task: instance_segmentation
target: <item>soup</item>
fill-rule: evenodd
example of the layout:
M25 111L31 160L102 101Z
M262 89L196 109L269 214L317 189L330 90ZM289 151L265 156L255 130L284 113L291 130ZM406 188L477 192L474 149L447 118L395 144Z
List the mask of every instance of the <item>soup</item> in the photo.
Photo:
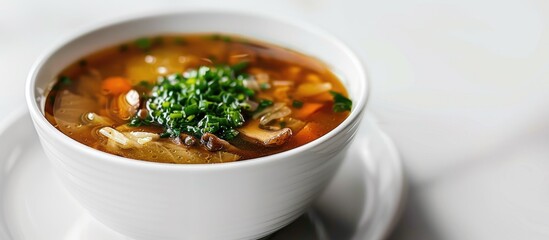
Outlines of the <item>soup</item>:
M335 128L348 116L352 104L343 85L325 64L314 58L278 46L236 36L213 34L147 37L96 52L72 64L62 71L46 98L45 115L49 122L66 135L83 144L102 151L132 159L168 163L219 163L251 159L290 150L317 139Z

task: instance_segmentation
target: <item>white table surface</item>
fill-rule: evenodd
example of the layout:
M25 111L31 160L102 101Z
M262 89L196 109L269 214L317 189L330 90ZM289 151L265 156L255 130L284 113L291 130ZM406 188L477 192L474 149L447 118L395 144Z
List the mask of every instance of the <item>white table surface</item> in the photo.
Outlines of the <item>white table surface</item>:
M372 91L369 109L377 115L383 128L393 137L402 154L410 187L406 210L391 239L437 239L464 240L549 239L549 97L549 2L529 0L488 1L484 0L440 0L336 1L323 0L243 1L129 1L81 1L57 0L51 1L1 0L0 8L0 121L18 108L25 108L23 91L26 74L37 56L56 41L80 27L123 14L151 9L208 6L250 9L301 18L327 29L350 44L365 60L371 77Z

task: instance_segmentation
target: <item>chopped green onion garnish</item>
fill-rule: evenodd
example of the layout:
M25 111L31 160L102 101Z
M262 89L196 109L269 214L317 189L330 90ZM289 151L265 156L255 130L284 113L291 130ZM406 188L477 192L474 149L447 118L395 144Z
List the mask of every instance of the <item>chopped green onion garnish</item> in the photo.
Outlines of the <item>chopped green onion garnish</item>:
M292 103L292 106L295 108L299 108L303 107L303 102L298 100L294 100Z
M334 91L330 91L330 94L332 94L334 100L333 111L335 112L339 112L350 111L352 107L352 101L346 97L339 93Z
M152 43L151 39L147 38L140 38L136 40L135 43L138 48L142 50L149 50L151 48L152 44Z
M61 84L68 85L72 84L72 80L69 77L65 76L61 76L59 79L59 81Z
M206 133L212 133L227 140L234 138L238 133L235 128L242 126L244 122L243 112L250 109L248 102L254 95L254 91L244 86L245 75L239 74L237 70L242 70L247 65L230 66L222 65L214 68L203 66L195 70L191 70L181 74L177 74L161 77L153 89L145 104L150 113L147 119L147 124L153 124L162 126L165 132L161 136L168 137L176 137L182 132L199 137ZM273 105L271 101L265 100L261 103L265 106Z

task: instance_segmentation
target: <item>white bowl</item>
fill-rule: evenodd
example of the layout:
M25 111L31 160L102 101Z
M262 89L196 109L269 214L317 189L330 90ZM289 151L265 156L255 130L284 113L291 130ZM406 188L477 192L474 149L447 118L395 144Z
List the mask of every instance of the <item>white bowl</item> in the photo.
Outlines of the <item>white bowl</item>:
M60 180L77 201L102 223L118 232L137 239L251 239L263 237L281 228L302 214L333 176L357 130L363 114L367 96L367 81L363 67L356 56L343 44L331 36L308 25L249 13L207 10L195 10L182 12L163 12L116 21L86 30L63 42L41 58L33 67L27 80L26 93L29 110L42 145ZM184 33L188 32L217 32L241 35L280 45L319 58L330 66L339 74L353 101L353 109L349 117L338 127L324 136L306 145L281 153L256 159L238 162L208 165L174 165L133 160L108 154L83 145L68 137L52 126L44 117L44 97L53 80L64 67L86 55L108 46L141 37L169 33Z

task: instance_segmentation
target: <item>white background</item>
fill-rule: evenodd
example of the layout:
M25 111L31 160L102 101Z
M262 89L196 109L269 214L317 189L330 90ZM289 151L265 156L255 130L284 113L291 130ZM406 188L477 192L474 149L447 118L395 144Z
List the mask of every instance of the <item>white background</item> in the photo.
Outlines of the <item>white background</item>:
M498 1L464 0L433 1L426 0L350 1L309 0L249 1L107 1L103 0L83 1L56 0L52 1L0 0L0 120L18 108L25 108L23 91L26 75L35 59L52 44L81 27L121 15L153 9L211 6L218 8L235 8L297 17L326 29L351 45L365 61L371 78L372 92L368 108L381 120L383 129L389 133L401 151L410 187L406 210L391 239L439 239L462 240L549 239L549 1L511 0Z

